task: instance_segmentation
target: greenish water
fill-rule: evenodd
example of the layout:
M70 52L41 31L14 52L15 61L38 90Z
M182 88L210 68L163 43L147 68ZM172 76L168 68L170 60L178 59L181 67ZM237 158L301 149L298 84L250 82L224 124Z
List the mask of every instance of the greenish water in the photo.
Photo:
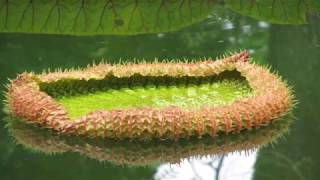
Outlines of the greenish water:
M32 151L17 143L5 127L6 121L0 121L0 179L7 180L32 179L77 179L82 180L93 179L212 179L256 179L284 179L293 180L297 179L314 180L320 178L320 157L319 153L320 123L319 119L320 93L320 83L318 83L320 74L320 33L319 2L311 0L291 0L285 3L278 1L242 1L238 3L232 0L218 1L204 17L188 23L167 29L158 29L156 33L139 33L135 35L119 35L115 33L96 36L80 36L41 34L26 33L5 33L6 22L11 20L4 17L6 1L0 1L0 24L1 28L0 39L0 69L1 91L3 91L8 78L14 78L16 74L26 71L32 71L40 73L44 69L83 67L94 61L104 60L111 63L117 63L120 58L124 61L133 61L133 59L144 59L151 62L155 57L159 59L196 59L210 56L214 57L241 49L247 49L251 52L254 62L261 64L268 64L293 86L299 103L294 112L296 119L290 127L290 133L273 145L256 150L249 156L242 154L210 158L198 158L188 163L183 163L179 166L167 166L166 164L156 163L141 167L124 165L117 165L108 161L103 162L72 152L50 155ZM28 6L25 17L32 15L32 6ZM7 116L1 111L0 118L3 119ZM171 18L167 15L164 11L165 19ZM221 169L217 178L217 169ZM239 168L246 172L238 172ZM23 32L24 27L18 31ZM161 156L169 156L169 153Z

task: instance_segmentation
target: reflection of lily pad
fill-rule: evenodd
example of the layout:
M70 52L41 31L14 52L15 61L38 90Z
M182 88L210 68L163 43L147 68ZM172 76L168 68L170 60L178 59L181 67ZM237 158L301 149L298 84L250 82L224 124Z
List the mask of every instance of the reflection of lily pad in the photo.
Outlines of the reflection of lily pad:
M7 127L12 136L16 139L17 144L21 144L31 150L48 154L54 154L66 152L77 152L85 156L101 161L109 161L116 164L141 165L146 165L161 162L177 163L183 158L189 158L197 156L216 156L231 152L240 151L249 151L272 142L281 137L283 133L287 132L291 119L291 114L282 119L273 123L269 126L244 132L240 135L225 135L215 139L208 137L204 137L203 139L191 138L187 140L173 141L163 141L157 140L144 143L143 142L127 141L103 140L99 139L95 140L76 137L63 136L25 123L9 116L7 118Z
M135 0L108 0L104 1L98 0L65 0L61 1L57 0L39 0L35 1L23 0L0 0L0 32L7 32L39 33L54 34L90 35L107 34L130 34L151 33L172 31L187 26L204 18L208 15L214 5L213 1L191 0L186 1L184 0L175 1L165 0L153 0L149 1Z
M239 12L240 14L252 17L255 19L261 20L272 23L281 24L297 24L306 23L306 17L307 13L314 11L316 12L320 12L320 1L316 0L263 0L259 1L253 0L226 0L226 6L234 11Z

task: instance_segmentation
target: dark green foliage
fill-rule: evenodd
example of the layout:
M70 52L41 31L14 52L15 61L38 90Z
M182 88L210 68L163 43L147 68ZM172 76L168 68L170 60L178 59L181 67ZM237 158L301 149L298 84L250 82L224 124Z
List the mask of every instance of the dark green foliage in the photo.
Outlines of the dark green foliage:
M182 0L176 1L167 0L163 1L159 0L144 1L134 0L109 0L105 1L97 0L34 0L0 0L0 32L7 32L39 33L50 34L88 35L119 34L130 34L153 33L173 31L191 24L205 18L212 9L214 5L214 1L202 1L198 0L186 1Z
M320 13L320 1L316 0L285 0L287 1L279 0L262 0L258 1L254 0L226 0L226 6L235 11L243 15L249 16L255 19L264 21L276 24L300 24L307 23L307 13Z

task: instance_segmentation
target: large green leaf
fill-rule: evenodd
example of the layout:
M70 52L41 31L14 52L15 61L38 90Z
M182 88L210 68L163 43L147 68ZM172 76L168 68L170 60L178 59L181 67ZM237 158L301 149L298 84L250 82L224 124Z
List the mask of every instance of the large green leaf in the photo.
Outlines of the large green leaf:
M84 35L113 34L132 34L149 33L173 31L199 21L207 16L214 5L213 0L120 0L31 0L0 0L0 32L13 32L36 33Z
M310 12L320 12L320 1L316 0L226 0L226 6L234 11L246 16L249 16L255 19L277 24L301 24L306 23L306 14Z

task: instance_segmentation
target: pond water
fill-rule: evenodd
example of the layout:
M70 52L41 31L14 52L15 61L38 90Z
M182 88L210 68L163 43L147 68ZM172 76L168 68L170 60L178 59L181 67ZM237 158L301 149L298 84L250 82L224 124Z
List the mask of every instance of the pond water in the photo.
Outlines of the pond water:
M99 161L95 158L89 158L84 151L76 150L63 153L46 154L32 149L35 144L40 143L39 139L33 139L29 147L18 144L5 122L6 116L4 112L0 111L0 180L36 179L76 179L80 180L91 179L221 179L287 179L293 180L297 179L314 180L320 178L320 145L319 141L320 135L320 82L320 3L315 0L290 0L285 3L279 0L261 2L257 1L216 1L212 4L198 6L190 1L172 2L163 1L150 4L138 1L127 1L129 5L109 5L105 13L110 13L112 18L102 25L113 27L105 29L100 25L101 30L93 31L94 27L83 25L88 21L96 22L94 13L85 18L86 10L89 15L90 8L86 8L85 1L79 1L79 10L72 14L80 19L68 24L68 18L62 26L68 29L71 23L74 30L54 30L54 22L60 22L54 18L47 29L32 19L32 9L37 7L30 1L30 7L24 1L23 9L15 9L24 13L24 18L17 20L18 15L6 16L8 1L2 0L0 6L0 91L4 91L9 78L13 78L19 73L26 71L41 72L45 69L84 67L89 63L102 61L116 63L120 61L131 62L143 59L147 61L170 59L199 59L205 57L214 57L244 49L249 50L254 62L270 66L293 86L295 96L299 103L294 111L295 119L291 125L289 133L272 144L245 152L226 153L220 156L204 156L193 154L192 158L182 159L176 163L163 163L153 161L142 166L120 163L122 150L109 150L111 154L115 152L113 161ZM132 156L131 160L149 159L142 152L137 156ZM52 13L53 18L58 11L54 8L48 8L40 13ZM171 157L173 154L161 154L165 157ZM181 9L180 20L176 13ZM48 147L53 140L46 140ZM130 156L131 151L122 156ZM46 5L39 3L39 8ZM113 7L120 13L112 11ZM53 3L52 7L60 6ZM97 3L96 7L104 5ZM0 101L5 101L2 95ZM192 4L187 8L186 3ZM198 12L202 16L195 16ZM2 102L0 108L4 108ZM159 155L155 153L153 158Z

